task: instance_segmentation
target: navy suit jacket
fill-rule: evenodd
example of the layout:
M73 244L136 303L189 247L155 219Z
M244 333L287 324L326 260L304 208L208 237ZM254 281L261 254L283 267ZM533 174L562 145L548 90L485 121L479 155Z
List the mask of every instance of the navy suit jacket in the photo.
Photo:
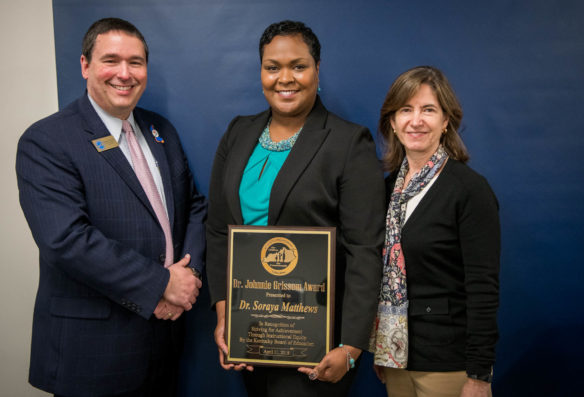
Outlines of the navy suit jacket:
M110 135L90 103L87 94L62 110L30 126L19 141L16 166L21 205L40 252L40 278L34 313L29 381L34 386L56 394L89 396L118 393L137 388L144 381L151 358L166 351L178 352L181 341L181 322L155 320L152 314L168 283L170 273L164 268L165 238L155 214L129 162L119 148L98 152L91 141ZM204 227L206 204L204 197L198 194L176 131L166 118L136 107L134 115L160 168L173 236L175 258L181 258L186 252L192 255L191 265L202 270L205 246ZM157 144L148 131L152 124L165 142Z

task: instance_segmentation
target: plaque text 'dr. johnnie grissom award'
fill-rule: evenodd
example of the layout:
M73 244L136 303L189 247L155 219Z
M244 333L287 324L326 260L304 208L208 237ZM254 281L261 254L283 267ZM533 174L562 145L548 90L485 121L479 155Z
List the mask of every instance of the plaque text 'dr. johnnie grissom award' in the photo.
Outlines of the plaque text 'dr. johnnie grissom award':
M331 348L333 331L334 289L335 228L238 226L229 225L226 320L225 336L229 351L225 362L273 366L316 366Z

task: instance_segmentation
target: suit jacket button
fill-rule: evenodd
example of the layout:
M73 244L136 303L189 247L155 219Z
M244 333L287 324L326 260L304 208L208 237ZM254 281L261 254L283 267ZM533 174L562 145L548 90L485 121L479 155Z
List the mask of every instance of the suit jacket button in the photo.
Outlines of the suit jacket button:
M165 254L160 254L159 259L160 262L163 263L164 263L166 258Z
M426 312L429 313L432 311L431 307L429 306L426 307Z

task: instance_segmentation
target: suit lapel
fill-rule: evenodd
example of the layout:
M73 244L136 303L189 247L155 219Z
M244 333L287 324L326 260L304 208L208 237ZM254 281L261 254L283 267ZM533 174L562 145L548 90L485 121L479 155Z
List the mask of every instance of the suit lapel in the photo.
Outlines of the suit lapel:
M173 230L174 222L174 200L172 188L172 182L168 159L166 153L164 143L157 143L152 135L150 128L150 124L145 120L142 119L138 109L134 110L134 116L149 147L158 165L162 180L168 214L170 222L171 230ZM160 127L152 125L154 129Z
M308 117L302 131L283 165L274 182L270 197L268 217L268 225L277 225L277 221L288 194L313 158L320 149L330 130L325 128L328 112L317 97L315 105Z
M238 130L232 132L235 136L234 142L226 159L225 172L225 184L224 188L227 195L226 200L228 204L230 211L233 215L237 224L243 224L243 220L239 195L239 189L243 172L252 153L257 144L260 136L267 123L270 113L269 111L265 111L251 120L250 124L243 126Z
M119 147L118 147L99 153L112 167L138 198L156 219L156 215L140 183L127 159ZM92 145L91 141L95 139L106 137L111 135L93 108L87 97L87 92L80 102L80 111L85 122L84 130L89 133L88 142Z

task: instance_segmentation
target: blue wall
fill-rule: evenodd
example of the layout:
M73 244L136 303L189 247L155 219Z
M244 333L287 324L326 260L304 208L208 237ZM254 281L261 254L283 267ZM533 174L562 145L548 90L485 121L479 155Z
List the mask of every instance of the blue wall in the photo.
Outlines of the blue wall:
M454 1L446 2L375 0L364 1L325 0L222 0L125 0L53 0L59 95L61 108L82 94L85 86L79 68L81 38L91 23L100 17L115 16L132 21L144 34L150 46L149 85L139 105L166 115L179 130L199 188L206 194L214 151L229 121L238 114L253 114L266 108L259 79L258 39L266 25L282 19L300 19L314 29L323 46L320 73L323 101L331 111L375 130L380 106L391 82L402 71L420 64L433 64L444 71L457 91L465 112L462 134L472 156L470 165L488 178L500 201L503 243L501 276L500 341L498 346L494 388L497 396L563 396L581 394L584 323L583 255L584 251L584 136L584 77L584 1ZM213 339L214 315L208 308L208 297L205 293L198 307L187 315L189 333L182 365L181 396L242 396L239 375L219 370ZM384 390L366 364L361 369L353 395L384 396Z

